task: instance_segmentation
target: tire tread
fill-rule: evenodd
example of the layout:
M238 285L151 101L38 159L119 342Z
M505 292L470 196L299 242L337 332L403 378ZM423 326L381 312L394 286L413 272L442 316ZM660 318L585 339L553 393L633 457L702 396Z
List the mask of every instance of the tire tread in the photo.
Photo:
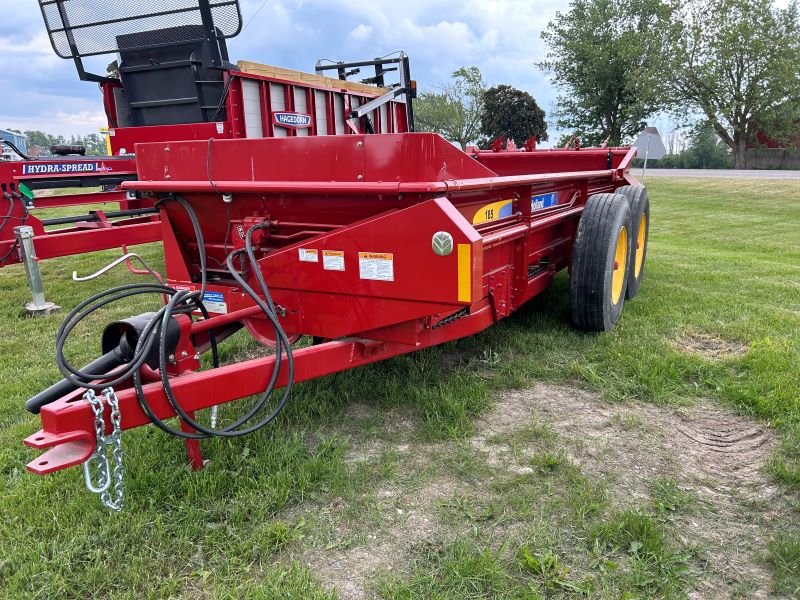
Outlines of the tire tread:
M630 233L630 211L627 198L614 193L602 193L593 195L589 198L579 223L573 245L573 252L570 288L572 321L578 328L589 331L604 331L609 329L618 318L624 298L624 294L617 307L612 308L608 299L608 258L620 227L624 224ZM630 255L631 239L629 234L628 256Z

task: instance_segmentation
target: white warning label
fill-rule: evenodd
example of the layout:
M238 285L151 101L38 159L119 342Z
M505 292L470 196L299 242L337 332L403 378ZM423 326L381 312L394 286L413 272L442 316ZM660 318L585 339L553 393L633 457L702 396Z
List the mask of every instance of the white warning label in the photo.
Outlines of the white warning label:
M318 251L317 249L310 249L300 248L298 252L299 252L299 260L302 262L312 262L316 263L319 262Z
M377 253L359 252L359 271L361 279L384 281L394 281L393 260L393 254L389 253Z
M322 250L323 260L323 266L324 270L345 271L344 251L326 250Z

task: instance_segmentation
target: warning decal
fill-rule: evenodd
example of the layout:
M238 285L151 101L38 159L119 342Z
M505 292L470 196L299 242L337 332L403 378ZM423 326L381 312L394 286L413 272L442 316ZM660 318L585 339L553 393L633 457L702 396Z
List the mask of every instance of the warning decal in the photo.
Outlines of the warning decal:
M302 262L312 262L316 263L319 262L318 253L318 249L311 249L299 248L299 260Z
M345 271L344 251L326 250L322 250L323 258L323 266L324 270Z
M210 313L227 314L227 305L224 298L224 294L222 292L206 291L203 297L203 304Z
M383 281L394 281L393 260L393 254L389 253L377 253L359 252L359 275L361 279Z

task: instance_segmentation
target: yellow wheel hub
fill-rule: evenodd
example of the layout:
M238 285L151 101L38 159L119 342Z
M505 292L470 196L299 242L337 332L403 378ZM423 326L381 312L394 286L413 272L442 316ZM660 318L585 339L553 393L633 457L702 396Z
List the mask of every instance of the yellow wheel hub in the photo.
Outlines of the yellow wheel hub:
M639 224L636 247L635 262L635 276L638 280L642 269L643 264L646 239L647 225L647 216L643 213Z
M612 280L611 299L613 305L617 305L621 299L627 266L627 260L628 238L627 229L623 225L618 236L614 260Z

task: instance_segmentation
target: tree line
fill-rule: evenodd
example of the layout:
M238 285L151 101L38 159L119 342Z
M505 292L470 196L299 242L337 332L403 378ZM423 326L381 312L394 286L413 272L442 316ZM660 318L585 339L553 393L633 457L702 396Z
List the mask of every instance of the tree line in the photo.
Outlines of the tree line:
M736 168L747 168L747 148L758 145L757 135L787 144L800 140L800 14L797 0L791 0L785 9L778 8L771 0L572 0L567 12L558 13L541 35L549 49L546 58L535 65L549 73L559 92L554 113L556 127L571 132L558 145L575 136L585 145L629 143L646 125L648 119L658 114L671 114L692 132L693 145L683 153L705 151L717 161L727 153ZM456 70L451 84L420 95L417 112L422 130L435 131L464 147L470 143L484 144L500 134L518 143L533 134L540 140L547 140L545 114L528 93L504 85L487 88L477 67Z
M84 136L76 135L68 137L49 134L45 132L37 130L29 130L23 131L12 129L7 130L25 136L29 148L34 145L42 147L49 151L51 146L63 144L85 146L87 155L98 156L106 155L107 151L106 138L102 135L93 133Z

